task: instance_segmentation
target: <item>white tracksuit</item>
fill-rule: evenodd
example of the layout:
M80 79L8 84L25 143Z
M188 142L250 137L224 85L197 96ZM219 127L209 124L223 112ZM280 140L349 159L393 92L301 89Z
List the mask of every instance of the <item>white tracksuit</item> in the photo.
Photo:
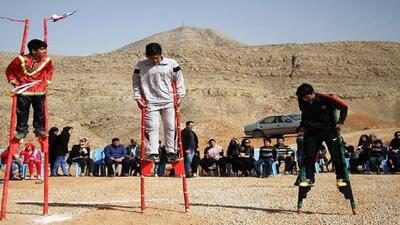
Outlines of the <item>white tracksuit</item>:
M146 154L158 154L159 142L160 114L163 122L165 145L167 153L176 153L176 146L177 144L175 140L176 136L175 115L173 91L171 82L176 81L178 99L179 97L181 99L185 97L185 88L183 76L179 66L175 60L167 58L163 58L159 65L152 65L147 59L139 62L136 66L132 77L133 89L133 95L135 100L144 98L147 102L145 127L146 131L146 139L147 143Z

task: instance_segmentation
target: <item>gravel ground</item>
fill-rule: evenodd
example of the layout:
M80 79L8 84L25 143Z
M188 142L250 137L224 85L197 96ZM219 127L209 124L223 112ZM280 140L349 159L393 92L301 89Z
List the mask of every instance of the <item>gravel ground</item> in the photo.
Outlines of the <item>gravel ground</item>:
M184 213L181 178L146 177L146 192L147 208L144 214L140 214L140 177L119 178L104 178L74 177L50 178L50 197L49 212L50 216L42 217L42 194L43 186L32 181L12 181L10 185L7 218L2 224L147 224L219 224L223 225L234 224L341 224L400 224L400 175L352 175L351 178L357 206L358 215L352 216L350 205L337 190L335 186L335 179L333 173L322 173L317 176L316 186L312 189L304 203L303 214L296 214L297 188L292 185L295 179L292 175L261 179L252 177L228 178L201 177L188 179L189 196L191 204L189 212Z

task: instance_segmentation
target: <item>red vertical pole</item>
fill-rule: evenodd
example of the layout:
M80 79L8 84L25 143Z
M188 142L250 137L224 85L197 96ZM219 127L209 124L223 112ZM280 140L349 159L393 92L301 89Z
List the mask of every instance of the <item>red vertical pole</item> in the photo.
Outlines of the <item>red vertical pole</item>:
M43 211L43 215L47 215L48 213L48 178L49 170L48 159L49 161L48 154L48 137L38 137L39 143L40 141L42 151L44 154L44 177L43 175L44 183L44 196ZM45 117L44 124L44 130L48 131L48 105L47 96L46 96L44 104Z
M141 110L141 145L140 149L141 167L141 184L140 188L141 200L141 213L144 213L146 207L145 204L145 187L144 172L144 167L143 163L146 144L145 139L145 121L146 117L145 112L146 114L146 108L143 107Z
M29 19L25 19L24 23L24 28L23 37L21 42L20 53L22 56L24 53L25 47L27 39L27 36L29 28Z
M5 176L4 180L2 197L1 212L1 220L2 220L6 219L6 215L8 195L9 180L10 178L11 165L12 155L15 153L18 146L18 141L14 140L16 112L17 98L16 96L12 96L12 107L11 111L10 128L9 141L10 139L9 146L9 152L6 165Z
M179 107L177 104L178 97L177 94L177 89L175 80L172 84L174 97L176 119L176 123L178 138L178 146L180 157L184 157L182 142L181 132L180 115ZM186 177L186 173L183 173L182 177L183 191L184 200L185 206L185 212L187 212L189 208L189 201L188 194Z
M43 176L44 182L44 194L43 211L43 215L47 215L48 213L48 181L49 167L48 163L49 159L48 154L48 137L39 137L39 140L41 144L42 151L44 154L44 178ZM44 122L44 130L48 132L48 105L47 96L46 96L44 104L45 117ZM44 22L44 42L46 42L47 44L48 38L47 20L45 17Z
M6 212L8 197L8 190L11 167L12 154L13 156L14 152L15 154L17 147L18 149L19 141L14 139L16 114L17 102L17 96L13 95L12 98L11 114L10 121L10 126L9 131L10 129L9 138L9 154L7 160L7 164L5 172L5 177L3 187L2 199L1 208L1 217L0 219L2 220L6 219ZM23 55L27 38L27 36L29 28L29 19L25 19L24 22L24 29L22 41L21 40L20 54Z
M47 27L48 23L47 23L48 21L45 17L43 21L44 27L44 42L46 42L47 44L48 40L48 25Z

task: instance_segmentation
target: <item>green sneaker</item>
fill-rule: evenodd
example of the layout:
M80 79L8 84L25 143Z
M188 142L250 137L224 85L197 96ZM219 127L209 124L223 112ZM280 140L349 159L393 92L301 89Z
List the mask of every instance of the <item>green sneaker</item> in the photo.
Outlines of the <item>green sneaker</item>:
M343 187L347 186L347 182L345 181L343 180L345 179L337 179L337 186L339 187Z
M306 180L300 182L299 185L301 187L309 187L314 186L314 182L310 179L306 179Z

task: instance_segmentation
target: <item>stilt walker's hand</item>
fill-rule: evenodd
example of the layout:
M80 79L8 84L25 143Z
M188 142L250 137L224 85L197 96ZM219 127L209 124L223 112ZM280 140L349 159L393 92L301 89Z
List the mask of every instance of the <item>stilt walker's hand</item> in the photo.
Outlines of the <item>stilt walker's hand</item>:
M179 112L180 107L181 103L181 99L179 97L176 102L175 108L177 109L175 110Z
M343 124L339 123L336 125L336 127L340 132L342 130Z
M142 100L138 99L137 101L136 99L137 104L140 110L141 109L142 109L146 107L146 106Z

